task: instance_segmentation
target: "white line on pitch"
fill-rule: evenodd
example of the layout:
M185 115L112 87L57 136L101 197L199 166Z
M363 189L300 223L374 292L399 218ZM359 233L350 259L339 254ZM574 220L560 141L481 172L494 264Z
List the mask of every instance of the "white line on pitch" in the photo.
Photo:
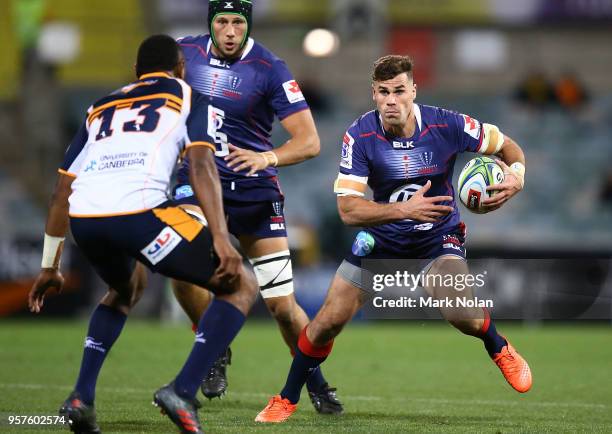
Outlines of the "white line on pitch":
M523 404L533 406L549 407L594 408L607 409L609 406L605 404L574 402L533 401L529 400L520 401L500 400L447 399L427 398L415 398L399 396L386 398L375 396L343 395L347 400L368 401L379 401L383 400L390 401L418 402L436 404L480 405L492 405L515 406ZM0 388L9 389L13 388L18 389L40 390L45 389L63 390L68 391L72 390L72 386L60 385L20 384L0 383ZM132 393L151 393L153 389L135 388L96 387L100 392ZM269 398L270 394L258 392L232 392L228 396L245 397L256 397Z

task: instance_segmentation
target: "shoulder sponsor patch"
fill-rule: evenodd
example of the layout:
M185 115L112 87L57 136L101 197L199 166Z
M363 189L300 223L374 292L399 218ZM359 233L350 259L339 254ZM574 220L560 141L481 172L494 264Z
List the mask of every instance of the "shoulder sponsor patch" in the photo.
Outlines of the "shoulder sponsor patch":
M462 115L464 119L464 132L472 137L477 140L480 138L480 123L476 120L467 115Z
M298 84L295 80L291 80L283 83L283 87L286 94L287 98L290 103L294 103L302 101L305 99L300 88Z
M171 228L167 226L156 236L154 240L143 249L140 252L154 265L158 263L166 257L182 240L181 236Z
M346 132L343 139L341 155L341 159L340 166L347 169L352 169L352 156L353 146L355 139L347 132Z

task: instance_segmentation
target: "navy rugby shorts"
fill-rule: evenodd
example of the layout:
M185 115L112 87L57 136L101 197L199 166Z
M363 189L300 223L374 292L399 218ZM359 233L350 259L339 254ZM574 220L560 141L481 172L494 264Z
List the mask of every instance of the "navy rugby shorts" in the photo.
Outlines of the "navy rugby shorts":
M434 260L439 257L446 255L451 255L466 258L465 240L466 232L465 225L461 222L457 227L435 234L425 234L415 243L405 245L401 251L390 249L378 242L370 232L363 230L358 233L353 243L351 250L340 265L337 272L341 276L347 281L369 293L374 293L367 277L372 275L374 263L368 260L376 260L383 265L389 261L413 260L403 262L402 266L408 267L407 271L415 274L427 272ZM369 261L362 264L363 260Z
M208 229L200 222L180 208L173 201L168 201L150 210L135 214L106 217L71 217L70 222L73 237L79 247L105 282L111 286L117 283L124 283L130 279L137 261L141 262L153 271L169 277L205 286L219 263L213 248L212 238Z
M354 241L350 252L345 256L345 260L354 265L360 266L362 259L421 259L427 262L444 255L452 255L466 258L465 239L466 234L465 225L461 222L458 226L448 231L432 235L424 233L418 243L414 243L407 245L400 251L392 250L377 242L372 235L367 230L363 230L358 233Z
M245 235L252 236L258 239L281 237L287 237L284 214L284 201L259 201L253 202L229 200L224 198L224 209L227 219L229 232L238 237ZM173 190L173 198L175 203L199 206L198 202L190 185L186 184L182 184L176 186Z

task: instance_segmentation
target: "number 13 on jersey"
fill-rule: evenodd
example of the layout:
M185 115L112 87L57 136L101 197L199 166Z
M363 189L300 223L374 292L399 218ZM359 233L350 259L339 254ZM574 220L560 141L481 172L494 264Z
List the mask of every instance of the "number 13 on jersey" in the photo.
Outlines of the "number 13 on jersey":
M228 139L226 134L219 131L223 125L225 117L224 111L209 104L208 109L208 127L207 131L208 135L212 137L217 145L220 145L214 155L218 157L223 157L229 154Z

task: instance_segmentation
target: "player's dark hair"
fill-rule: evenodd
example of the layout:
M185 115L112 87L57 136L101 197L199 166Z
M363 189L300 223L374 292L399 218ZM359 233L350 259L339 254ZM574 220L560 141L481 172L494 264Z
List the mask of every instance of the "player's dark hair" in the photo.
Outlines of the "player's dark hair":
M163 71L171 71L175 69L180 60L180 48L176 41L171 36L160 34L151 36L144 40L141 44L138 50L136 66L136 73L138 77L144 74Z
M380 58L374 62L374 67L372 77L372 81L384 81L389 80L403 73L407 74L409 79L413 79L413 68L414 66L413 61L409 56L393 55L387 55Z

